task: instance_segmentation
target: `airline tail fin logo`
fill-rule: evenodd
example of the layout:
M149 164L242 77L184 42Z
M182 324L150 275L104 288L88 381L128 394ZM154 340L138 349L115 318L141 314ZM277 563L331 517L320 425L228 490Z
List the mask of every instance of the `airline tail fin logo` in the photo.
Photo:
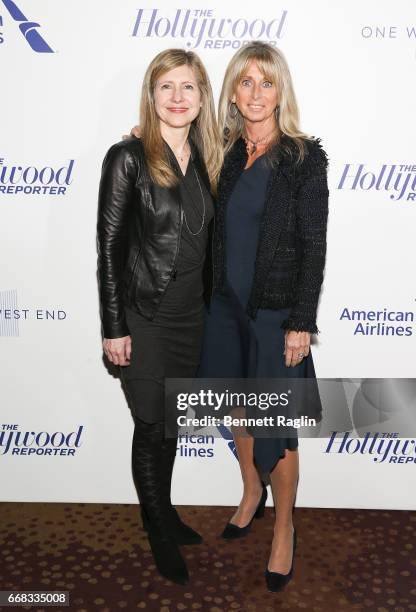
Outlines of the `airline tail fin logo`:
M227 445L229 449L238 460L238 457L233 437L232 433L228 428L221 424L220 424L216 426L218 430L221 434L223 438L227 441Z
M54 52L44 39L36 29L42 27L37 22L29 21L21 11L13 0L1 0L11 16L15 21L20 22L19 28L32 50L39 53L52 53Z

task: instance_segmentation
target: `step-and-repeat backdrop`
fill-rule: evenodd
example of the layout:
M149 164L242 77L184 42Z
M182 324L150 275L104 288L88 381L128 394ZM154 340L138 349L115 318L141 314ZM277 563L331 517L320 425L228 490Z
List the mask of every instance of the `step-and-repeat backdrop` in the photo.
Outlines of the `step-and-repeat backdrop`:
M415 377L416 298L414 244L416 209L415 119L416 19L414 0L347 2L296 0L256 3L214 1L203 4L146 0L100 1L0 0L0 352L0 462L1 500L111 502L136 501L130 470L132 420L118 380L106 371L102 358L96 282L95 238L97 191L102 159L108 147L137 124L140 84L147 64L162 48L177 47L197 50L208 68L217 100L225 68L234 51L251 39L262 39L283 49L291 67L305 132L321 137L329 156L330 207L327 264L318 322L321 333L313 351L319 377ZM384 434L381 423L377 444L341 443L343 438L303 440L300 447L301 473L297 505L323 507L416 508L416 490L411 485L416 467L415 441L400 431L403 443L378 445ZM190 436L179 441L174 480L174 502L181 504L236 504L241 490L238 465L229 439Z

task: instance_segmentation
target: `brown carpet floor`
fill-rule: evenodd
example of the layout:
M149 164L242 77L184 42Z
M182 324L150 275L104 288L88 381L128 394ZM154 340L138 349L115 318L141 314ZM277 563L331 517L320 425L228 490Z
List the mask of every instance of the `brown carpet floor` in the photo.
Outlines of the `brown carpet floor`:
M211 612L273 612L277 610L304 610L308 612L329 612L357 610L407 612L416 609L416 512L393 511L312 509L298 508L295 513L298 541L294 578L282 593L272 594L266 592L263 575L273 531L273 511L268 507L262 520L254 521L251 533L242 540L230 542L219 539L218 534L232 514L232 509L220 507L179 507L182 517L205 537L203 545L182 547L192 579L186 587L171 584L157 573L138 515L138 505L15 503L1 503L0 508L0 589L5 590L70 590L70 607L60 609L81 612L105 612L139 610L154 612L190 611ZM44 607L35 610L58 610L58 607Z

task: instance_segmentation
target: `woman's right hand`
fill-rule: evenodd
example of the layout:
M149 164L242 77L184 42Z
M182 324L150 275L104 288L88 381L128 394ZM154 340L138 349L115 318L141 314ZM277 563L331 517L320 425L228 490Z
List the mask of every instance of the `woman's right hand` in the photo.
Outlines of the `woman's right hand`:
M103 349L105 354L109 360L111 362L115 365L126 366L130 365L131 350L132 346L131 336L129 335L124 337L112 339L108 339L104 338L103 345Z
M142 137L141 136L141 130L139 125L135 125L131 130L130 134L126 134L122 135L122 140L125 140L131 138L132 136L138 138Z

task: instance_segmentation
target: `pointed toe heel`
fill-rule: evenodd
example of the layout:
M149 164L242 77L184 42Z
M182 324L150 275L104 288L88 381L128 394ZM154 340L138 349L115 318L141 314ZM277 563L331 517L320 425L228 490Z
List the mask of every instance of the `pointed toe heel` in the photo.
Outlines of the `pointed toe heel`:
M241 538L246 536L250 531L252 523L254 518L259 519L263 517L265 510L265 506L267 499L268 494L266 486L262 482L262 492L260 500L255 512L252 518L248 524L243 527L239 527L229 522L225 527L221 535L222 538L232 540Z
M242 528L239 527L231 523L227 523L221 535L222 539L236 539L244 537L249 533L251 526L251 520L248 525Z
M297 540L296 535L296 531L294 528L293 537L292 560L291 567L288 574L283 574L276 572L270 572L266 566L265 574L266 586L269 592L278 592L282 590L291 580L293 576L294 564L294 560Z

